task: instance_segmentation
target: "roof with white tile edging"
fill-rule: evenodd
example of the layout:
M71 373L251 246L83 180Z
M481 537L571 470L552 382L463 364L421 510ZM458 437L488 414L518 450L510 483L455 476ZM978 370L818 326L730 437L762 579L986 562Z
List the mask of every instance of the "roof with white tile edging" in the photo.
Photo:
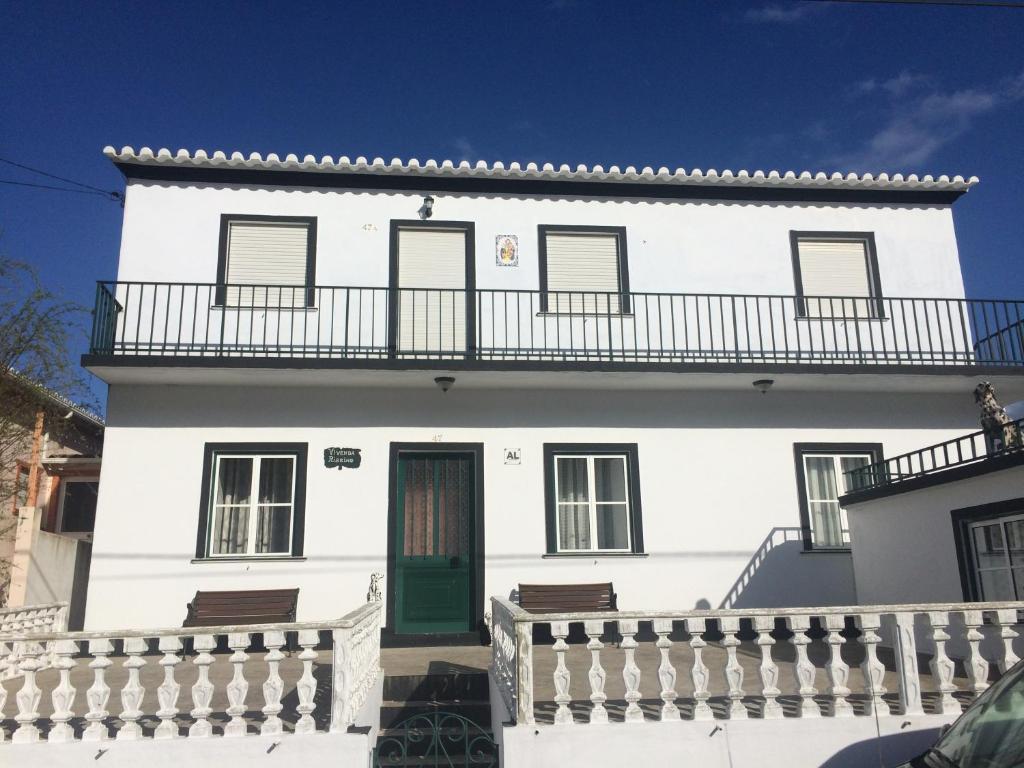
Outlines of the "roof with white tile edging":
M290 153L282 159L275 152L264 156L254 152L247 157L237 151L229 154L219 150L209 154L201 148L192 152L180 148L175 154L165 148L155 151L145 146L137 152L126 145L120 151L109 145L103 149L105 155L117 164L175 167L211 168L398 176L489 178L659 184L678 184L712 186L792 187L838 189L910 190L964 192L979 182L978 177L887 174L869 174L778 171L717 170L652 168L587 166L579 165L574 169L567 165L561 165L511 162L508 166L499 161L489 165L482 160L477 163L411 159L404 161L396 157L389 162L380 157L372 159L324 156L318 160L312 155L298 156Z

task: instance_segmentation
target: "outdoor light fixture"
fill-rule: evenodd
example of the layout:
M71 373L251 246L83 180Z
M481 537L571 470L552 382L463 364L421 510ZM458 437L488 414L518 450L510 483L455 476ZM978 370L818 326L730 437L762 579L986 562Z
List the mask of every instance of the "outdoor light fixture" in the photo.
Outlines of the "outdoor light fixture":
M424 196L422 205L418 211L419 217L424 220L428 219L432 216L432 212L434 201L434 197L428 195Z
M435 384L445 393L455 384L455 378L450 376L441 376L434 379Z
M753 382L753 386L759 390L762 394L766 394L771 387L775 384L773 379L760 379Z

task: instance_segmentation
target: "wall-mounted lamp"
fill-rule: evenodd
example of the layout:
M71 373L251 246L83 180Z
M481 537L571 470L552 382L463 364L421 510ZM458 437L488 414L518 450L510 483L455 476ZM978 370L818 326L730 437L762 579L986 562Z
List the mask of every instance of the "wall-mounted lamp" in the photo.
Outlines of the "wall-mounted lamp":
M775 380L769 379L760 379L753 382L753 386L759 390L762 394L766 394L773 385Z
M441 376L434 379L435 384L440 388L443 393L446 393L455 384L455 378L450 376Z
M423 197L423 202L418 212L419 217L423 220L429 219L432 215L432 211L434 202L434 198L432 196L428 195Z

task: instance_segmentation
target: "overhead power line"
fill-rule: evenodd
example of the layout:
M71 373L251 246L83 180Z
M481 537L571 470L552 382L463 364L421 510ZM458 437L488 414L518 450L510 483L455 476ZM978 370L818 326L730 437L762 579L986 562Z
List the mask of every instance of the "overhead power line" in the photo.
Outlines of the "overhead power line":
M0 162L36 174L79 187L79 189L12 180L0 179L0 183L4 184L56 191L98 195L111 200L119 202L124 206L124 194L118 191L106 190L86 183L63 177L20 163L1 157Z

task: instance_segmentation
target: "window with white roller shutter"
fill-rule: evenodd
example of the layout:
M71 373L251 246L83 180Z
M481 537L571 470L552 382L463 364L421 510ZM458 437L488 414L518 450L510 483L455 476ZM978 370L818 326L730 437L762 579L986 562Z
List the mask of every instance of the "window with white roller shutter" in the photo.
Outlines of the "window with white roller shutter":
M608 227L582 227L576 230L570 227L542 226L540 233L542 248L541 279L545 311L560 313L616 313L628 311L628 283L625 260L625 229Z
M802 297L798 305L801 316L840 319L876 318L881 314L877 277L877 268L872 237L865 235L814 237L794 233L793 243L798 295Z
M222 226L222 263L221 278L226 287L223 292L222 302L229 306L264 307L304 307L312 303L310 276L315 238L315 219L302 219L239 217L226 216Z
M399 294L398 347L400 351L429 356L465 350L467 341L467 309L466 296L467 284L467 252L469 236L465 228L452 228L403 226L397 229L397 286Z

